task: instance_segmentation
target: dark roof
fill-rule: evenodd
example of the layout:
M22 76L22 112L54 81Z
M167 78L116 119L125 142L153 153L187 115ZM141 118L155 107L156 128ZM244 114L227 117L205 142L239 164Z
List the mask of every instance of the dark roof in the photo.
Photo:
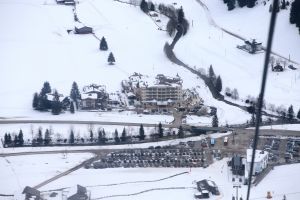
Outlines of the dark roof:
M87 193L87 189L85 187L78 185L77 186L77 194L86 194Z
M38 197L40 196L40 191L36 189L32 188L28 186L26 186L23 191L22 194L27 194L31 196L35 196Z
M93 29L90 27L85 26L80 28L75 27L75 33L80 34L88 34L93 32Z
M68 198L67 200L88 200L88 196L85 194L81 195L83 194L75 194L69 197Z

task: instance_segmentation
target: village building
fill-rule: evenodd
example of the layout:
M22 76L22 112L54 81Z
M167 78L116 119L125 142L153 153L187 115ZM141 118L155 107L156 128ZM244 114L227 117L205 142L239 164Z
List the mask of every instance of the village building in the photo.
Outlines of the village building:
M237 47L238 48L242 50L246 51L252 54L254 54L263 50L262 43L257 42L254 38L252 41L248 40L247 39L244 43L246 44L240 46L239 44Z
M266 151L260 150L256 150L254 162L253 175L255 175L262 172L265 168L267 168L268 163L268 159L269 153ZM246 161L245 174L246 178L247 176L250 172L250 169L252 157L252 149L247 149L246 156Z
M182 81L180 77L179 76L175 77L174 78L165 76L159 73L156 77L156 81L153 85L148 84L144 84L140 85L137 89L138 92L136 92L140 97L141 102L144 108L147 109L156 110L154 109L161 110L167 110L172 107L181 105L182 99L182 93L183 95L182 86Z
M25 200L42 200L40 191L31 187L27 186L26 186L23 191L22 194L26 195L25 196Z
M90 27L84 26L82 27L75 27L75 34L89 34L93 33L93 29Z
M70 196L66 199L69 200L89 200L90 198L88 194L88 192L86 188L82 186L78 185L77 186L77 191L75 193L67 195Z
M97 94L95 93L88 93L86 94L82 94L81 97L82 98L81 101L81 108L84 109L95 109L97 108L96 103L97 105Z
M91 85L86 86L83 88L83 92L81 96L80 108L84 110L103 109L107 107L108 101L109 96L106 90L105 86L101 85L93 84L89 84Z

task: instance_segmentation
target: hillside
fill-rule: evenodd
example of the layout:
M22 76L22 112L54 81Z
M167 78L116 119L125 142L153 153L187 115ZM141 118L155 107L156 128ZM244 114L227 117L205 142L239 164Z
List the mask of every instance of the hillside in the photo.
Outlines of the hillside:
M188 71L170 62L163 53L163 44L172 40L164 31L160 31L150 17L146 15L137 7L111 0L99 1L94 0L80 1L76 9L78 17L83 24L93 27L96 38L92 35L80 35L68 34L66 30L74 28L73 12L71 7L56 4L54 0L26 0L24 1L1 1L0 12L1 19L0 24L5 28L0 34L0 74L1 96L0 103L1 117L12 118L16 117L37 118L56 118L48 113L38 113L32 110L32 97L33 93L40 90L44 81L49 81L52 87L57 89L61 93L68 95L73 81L77 82L80 87L92 83L96 83L106 85L106 89L111 92L120 90L120 81L135 72L146 74L154 78L156 74L165 74L171 76L178 74L183 78L183 88L196 88L206 105L218 107L218 113L220 124L231 123L242 123L250 119L250 115L239 109L213 99L204 82ZM236 45L243 42L227 34L209 23L207 13L196 0L183 1L177 1L178 6L182 5L186 16L191 25L188 34L179 41L175 48L175 52L180 59L191 66L207 69L211 63L216 73L223 78L223 92L225 87L236 88L243 99L248 95L256 96L260 85L260 77L264 54L251 55L237 49ZM237 9L232 12L227 11L225 5L217 1L203 1L208 7L217 24L247 37L257 38L265 42L264 33L267 28L268 16L267 7L259 6L253 10ZM286 107L293 103L295 111L299 109L300 91L296 85L300 77L299 71L287 70L280 74L270 72L266 97L267 101L278 106L282 104ZM277 29L292 36L284 42L277 35L274 50L285 56L288 48L293 59L299 62L299 44L300 37L296 37L296 30L286 29L286 23L287 11L279 14ZM106 37L110 49L106 52L100 52L98 38ZM106 64L109 52L113 52L117 63L113 66ZM258 20L264 28L250 32L249 23L254 25ZM241 22L242 16L250 20L248 24ZM164 1L164 3L173 3L173 1ZM82 118L78 112L76 118ZM163 16L161 21L167 21ZM253 12L260 13L253 16Z

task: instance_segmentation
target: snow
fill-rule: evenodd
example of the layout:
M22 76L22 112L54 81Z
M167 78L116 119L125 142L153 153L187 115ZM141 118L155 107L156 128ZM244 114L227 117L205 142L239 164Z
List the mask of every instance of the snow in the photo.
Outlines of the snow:
M54 147L28 147L8 148L0 148L0 153L4 154L17 153L40 152L47 151L65 151L80 150L84 150L88 151L91 150L112 149L129 149L144 148L148 148L152 146L164 146L177 145L181 142L195 141L199 141L206 138L206 136L205 135L201 135L199 136L189 137L181 139L165 140L167 141L151 142L135 144L108 145L96 146L74 146Z
M59 154L30 155L23 156L9 157L0 157L0 168L1 172L5 172L0 174L0 194L13 194L22 191L27 186L35 186L43 181L61 173L92 157L94 154L86 153L78 153L74 154L65 154L67 155Z
M166 58L163 52L163 45L171 40L164 31L159 31L153 21L136 7L114 1L96 1L90 0L81 2L76 6L79 19L87 26L92 27L98 39L105 35L109 48L107 52L99 51L99 41L91 35L79 35L67 34L66 29L74 29L73 15L71 7L58 5L49 0L27 0L22 2L18 1L10 2L5 0L0 9L0 18L9 20L1 20L0 25L7 28L0 33L1 46L0 51L0 79L1 91L0 108L1 112L0 117L5 118L16 118L20 117L46 119L50 118L84 118L85 114L76 112L72 117L68 114L53 117L48 113L39 113L31 109L32 94L40 90L44 81L49 81L52 87L64 95L68 95L73 81L77 82L80 88L91 83L98 83L105 86L109 93L120 90L120 82L127 79L134 72L145 74L153 78L158 74L164 74L173 78L178 74L183 80L183 88L189 88L198 87L198 91L206 104L215 106L219 110L218 115L220 124L233 123L242 123L251 118L248 114L238 109L213 99L209 91L197 77L181 67L173 64ZM187 12L197 15L203 15L202 11L196 3L188 2L183 5L189 20L191 18ZM114 53L117 63L112 67L105 62L110 51ZM187 36L180 41L180 43L188 38L199 38L198 32L191 30ZM188 50L186 46L181 49L186 53L195 56L194 45L191 45L192 49ZM209 27L206 28L212 32L218 32ZM206 43L207 47L204 49L209 49L210 44ZM176 47L176 52L181 56ZM203 57L202 61L197 63L204 63ZM122 121L130 119L126 117Z
M266 126L261 126L260 129L267 129L282 130L298 131L300 131L300 124L284 124L280 125L276 125Z
M255 154L255 158L254 162L262 162L266 157L267 155L268 157L268 153L267 151L257 150L256 150ZM247 149L246 156L247 154L247 162L251 163L252 157L252 151L254 150L250 149Z
M211 180L215 182L221 192L221 196L214 196L210 199L230 199L236 192L233 186L235 183L231 182L231 174L230 170L227 166L227 159L216 162L207 168L194 168L190 169L180 168L140 168L128 169L124 168L106 169L81 169L66 176L42 188L44 190L66 187L71 187L78 183L84 186L91 192L91 198L97 198L112 195L129 194L149 189L156 188L181 187L186 187L186 189L180 190L168 190L154 191L134 196L130 196L114 197L114 199L132 200L133 199L145 200L152 199L160 199L166 196L171 199L191 199L198 191L189 187L196 187L195 182L204 179ZM264 198L269 190L272 194L274 200L282 200L283 194L290 200L297 200L300 196L299 189L296 184L300 177L295 171L299 171L300 164L293 164L284 166L276 167L259 185L252 188L250 199L255 199ZM135 181L141 181L156 180L183 172L190 172L166 180L155 182L125 184L109 186L102 186L108 184L121 183ZM242 185L238 192L244 199L246 196L247 186Z

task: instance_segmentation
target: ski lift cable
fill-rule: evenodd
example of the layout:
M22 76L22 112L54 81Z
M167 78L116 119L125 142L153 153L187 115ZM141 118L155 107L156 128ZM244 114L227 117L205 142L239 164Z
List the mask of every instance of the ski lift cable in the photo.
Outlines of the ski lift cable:
M272 44L275 26L277 13L277 9L279 5L279 0L273 0L273 9L271 15L270 23L269 28L268 38L266 51L264 65L261 87L258 102L256 115L255 132L253 146L252 156L251 160L250 171L248 179L248 183L247 196L246 200L249 200L251 188L252 179L254 164L256 150L258 142L259 129L259 125L260 121L263 102L264 95L265 91L266 82L268 69L268 65L270 58Z

